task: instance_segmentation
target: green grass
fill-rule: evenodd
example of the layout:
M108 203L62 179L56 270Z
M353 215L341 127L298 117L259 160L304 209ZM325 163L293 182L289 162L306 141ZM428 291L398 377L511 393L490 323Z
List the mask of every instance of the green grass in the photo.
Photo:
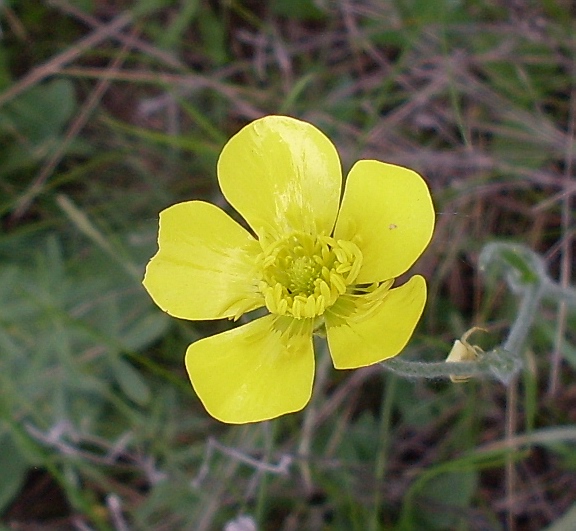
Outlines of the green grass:
M229 2L6 0L0 4L0 521L5 529L220 529L243 514L254 519L259 530L500 530L573 529L576 479L573 382L576 365L575 308L558 302L573 280L576 51L574 8L569 0L547 0L510 8L507 2L405 0ZM145 264L155 251L158 212L174 202L195 198L223 204L216 182L216 159L227 138L251 120L271 113L285 113L313 122L336 143L346 172L358 158L374 158L411 167L424 175L431 187L438 214L434 240L415 269L429 280L429 298L423 320L401 359L443 361L455 340L474 325L488 329L480 338L486 351L502 342L518 313L518 299L504 279L512 270L523 272L522 282L536 279L526 256L509 254L499 275L485 275L479 268L480 251L492 241L517 242L537 252L560 289L545 298L522 351L524 369L509 387L487 377L456 385L445 379L406 379L377 367L339 372L330 367L306 410L263 424L229 427L210 418L195 397L184 370L183 356L188 343L234 325L220 322L199 324L171 319L156 308L140 284Z

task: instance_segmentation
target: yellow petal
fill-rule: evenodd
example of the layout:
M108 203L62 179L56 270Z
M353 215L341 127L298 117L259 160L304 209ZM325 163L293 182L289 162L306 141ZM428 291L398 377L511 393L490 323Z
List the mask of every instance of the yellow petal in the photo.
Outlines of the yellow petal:
M411 336L421 316L426 300L426 284L423 277L415 275L405 284L388 292L378 308L363 320L361 315L353 314L342 325L342 319L331 319L329 311L326 315L327 337L331 354L335 367L339 369L350 369L370 365L395 356L404 348Z
M209 413L217 419L224 422L238 424L265 420L302 409L310 399L314 372L314 362L311 326L307 326L298 333L282 332L277 317L269 315L237 328L193 343L187 350L186 365L193 387Z
M249 124L232 137L223 148L218 163L218 177L223 194L232 206L245 218L256 233L262 238L271 235L276 238L294 230L300 230L312 234L322 233L328 235L332 230L338 210L342 178L339 158L334 146L326 136L311 124L284 116L267 116Z
M237 316L252 309L263 306L263 297L256 292L255 258L260 250L258 242L243 228L218 207L200 200L173 205L160 213L160 225L158 241L159 250L148 264L143 284L159 307L175 317L194 320L214 319Z
M336 239L354 240L363 253L363 264L356 283L369 283L395 278L407 271L427 246L432 236L434 225L434 209L428 188L424 180L415 172L406 168L373 160L362 160L355 164L348 175L341 208L336 225L335 234Z

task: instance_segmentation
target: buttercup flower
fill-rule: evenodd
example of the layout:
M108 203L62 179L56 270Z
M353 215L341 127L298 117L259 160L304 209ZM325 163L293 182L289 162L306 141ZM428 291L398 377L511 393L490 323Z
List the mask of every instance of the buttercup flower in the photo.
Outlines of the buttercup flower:
M229 140L220 154L217 169L219 183L226 200L244 217L252 232L244 228L221 209L202 200L175 204L160 213L159 250L148 264L143 284L159 307L174 317L192 320L237 319L246 312L265 307L269 313L237 328L197 341L187 348L185 363L193 387L209 413L223 422L234 423L261 421L302 409L310 399L314 374L313 331L324 328L334 366L339 369L359 368L396 356L406 345L421 315L426 299L426 281L418 274L399 287L392 288L394 279L408 270L429 243L434 228L434 210L427 185L417 173L402 167L373 160L360 160L350 170L341 202L341 164L335 147L326 136L311 124L284 116L268 116L250 123Z

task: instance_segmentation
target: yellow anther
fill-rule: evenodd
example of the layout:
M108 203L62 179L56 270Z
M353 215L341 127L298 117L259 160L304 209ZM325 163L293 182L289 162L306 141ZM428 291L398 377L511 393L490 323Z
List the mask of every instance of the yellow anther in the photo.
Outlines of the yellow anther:
M345 251L341 248L337 247L333 249L333 251L337 259L341 264L347 262L348 258Z
M316 315L316 303L314 295L310 295L307 300L306 303L305 307L304 312L305 317L309 317L309 318L317 316Z
M344 294L346 291L346 285L342 276L335 272L336 271L331 271L330 274L330 280L331 284L335 287L339 294Z

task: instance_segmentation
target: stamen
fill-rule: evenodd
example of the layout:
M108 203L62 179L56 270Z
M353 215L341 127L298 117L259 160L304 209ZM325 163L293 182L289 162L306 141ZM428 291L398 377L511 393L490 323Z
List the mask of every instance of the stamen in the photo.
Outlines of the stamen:
M343 263L347 262L347 258L346 254L344 250L340 248L334 248L334 252L338 261L342 264Z
M342 240L338 241L331 237L322 235L315 237L305 233L294 233L286 237L272 242L268 247L264 247L262 254L258 259L261 269L261 280L259 287L269 311L276 314L290 316L297 319L308 319L319 317L350 289L350 294L354 293L355 289L352 285L361 268L362 254L355 243Z

